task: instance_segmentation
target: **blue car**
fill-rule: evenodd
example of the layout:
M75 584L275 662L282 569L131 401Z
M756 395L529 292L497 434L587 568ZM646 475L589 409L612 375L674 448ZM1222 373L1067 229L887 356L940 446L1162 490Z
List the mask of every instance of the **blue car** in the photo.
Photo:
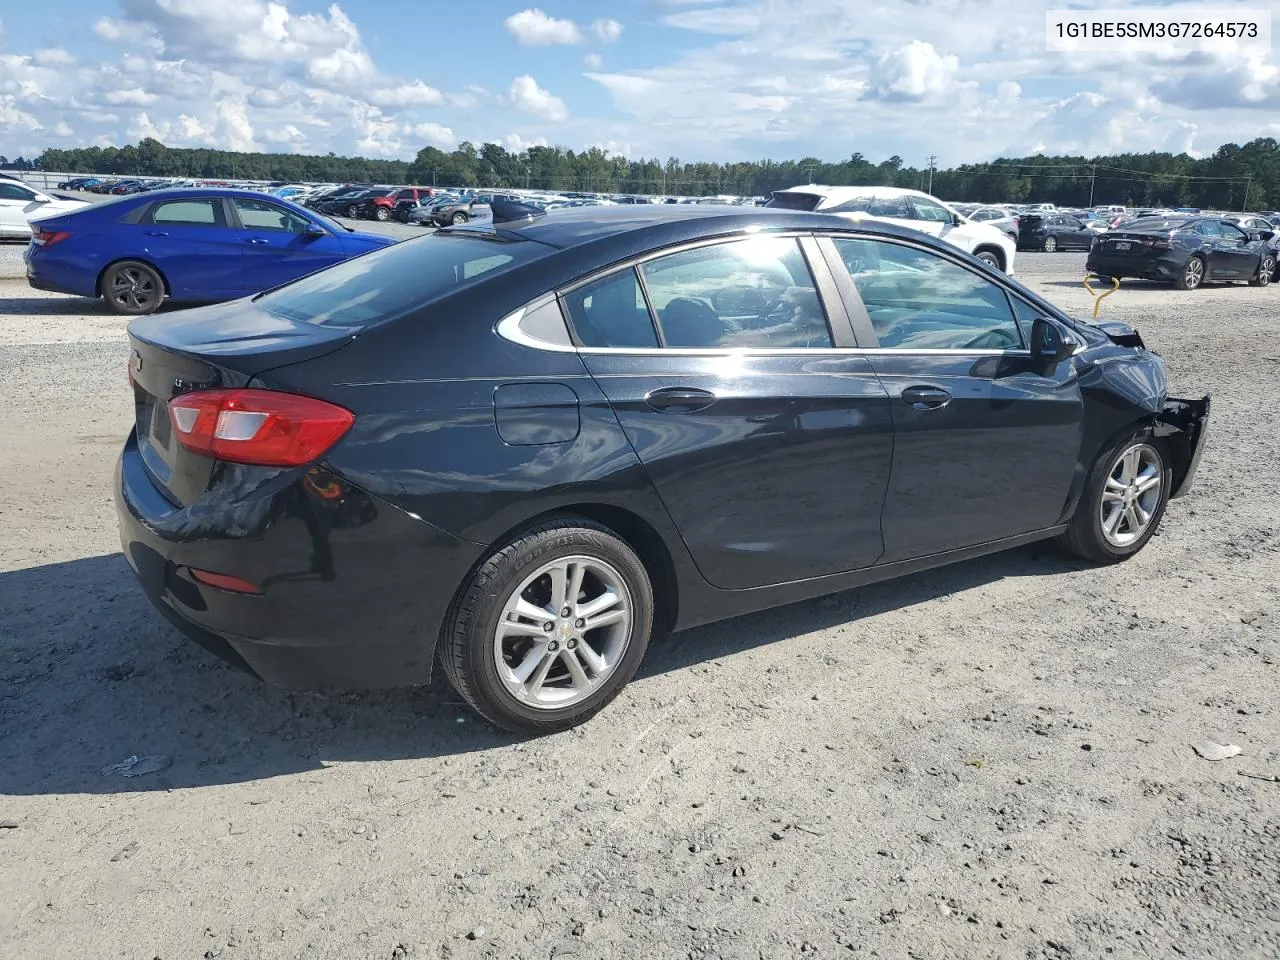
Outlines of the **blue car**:
M395 243L392 238L356 232L327 221L289 201L258 193L229 189L170 189L123 197L69 214L38 219L25 255L28 284L37 289L103 299L114 312L127 315L150 314L167 298L176 302L212 302L230 300L267 290L353 257Z

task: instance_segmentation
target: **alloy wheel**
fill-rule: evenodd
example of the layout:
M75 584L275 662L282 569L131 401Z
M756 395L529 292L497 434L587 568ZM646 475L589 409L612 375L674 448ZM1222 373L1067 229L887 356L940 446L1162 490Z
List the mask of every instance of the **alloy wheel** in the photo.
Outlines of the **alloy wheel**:
M1157 451L1149 444L1141 443L1127 447L1113 463L1103 486L1098 517L1102 533L1107 542L1116 547L1127 547L1142 537L1152 523L1160 503L1163 480L1163 462Z
M1200 285L1204 277L1204 263L1197 257L1193 257L1189 260L1185 271L1184 278L1187 289L1195 289Z
M1274 278L1274 273L1276 266L1276 260L1269 256L1263 259L1259 269L1258 282L1260 286L1268 285Z
M493 653L498 675L505 689L523 705L537 709L553 710L575 705L590 696L616 670L627 649L632 632L634 604L623 577L611 564L597 558L579 555L561 558L542 565L519 584L506 601L493 638Z
M1057 248L1057 239L1051 236L1045 239L1044 244L1044 252L1055 252Z
M117 270L112 274L108 287L107 295L117 304L131 312L145 311L155 303L159 294L154 278L144 271L134 266Z

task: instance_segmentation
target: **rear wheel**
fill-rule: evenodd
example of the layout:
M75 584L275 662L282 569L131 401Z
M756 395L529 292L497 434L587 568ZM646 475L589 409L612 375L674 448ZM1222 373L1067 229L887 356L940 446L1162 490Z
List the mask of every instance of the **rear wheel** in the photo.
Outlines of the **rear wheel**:
M1058 244L1056 238L1052 236L1045 237L1043 244L1043 250L1050 253L1055 252L1058 248Z
M117 314L130 315L143 315L152 313L160 306L164 297L164 284L158 273L147 264L136 261L123 261L109 267L102 277L100 288L107 305Z
M486 719L507 730L542 733L565 729L587 720L611 701L634 674L647 648L653 621L653 592L645 567L630 546L607 529L584 519L566 519L533 527L494 553L475 573L454 606L442 640L440 656L444 672L462 697Z
M1147 428L1131 434L1105 452L1094 465L1067 531L1060 539L1061 546L1070 553L1099 564L1116 563L1136 554L1156 532L1167 504L1171 474L1161 450L1153 440Z
M1175 288L1182 290L1194 290L1199 288L1205 278L1205 261L1198 255L1193 255L1188 261L1182 273L1175 281Z
M1249 281L1250 286L1260 287L1269 285L1272 281L1276 265L1275 255L1267 254L1262 259L1257 272Z

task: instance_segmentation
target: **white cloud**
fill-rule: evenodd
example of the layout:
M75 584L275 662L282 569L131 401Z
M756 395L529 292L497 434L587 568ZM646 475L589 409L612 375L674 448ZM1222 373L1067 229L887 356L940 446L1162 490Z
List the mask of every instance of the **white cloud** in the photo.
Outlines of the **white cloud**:
M425 122L416 125L406 126L405 132L424 144L442 149L451 149L457 145L458 141L452 129L446 126L432 122Z
M120 40L124 32L118 22L108 17L101 17L93 24L93 30L99 37L108 41L113 42Z
M153 103L158 99L157 95L149 93L138 87L107 91L102 94L103 101L112 105L122 105L145 106Z
M602 18L595 20L590 27L598 39L606 43L616 42L620 37L623 31L623 25L613 18Z
M508 92L508 101L519 110L555 122L562 122L568 119L569 112L563 100L540 87L532 76L524 75L513 79Z
M603 67L604 63L603 57L600 54L592 52L587 54L584 58L584 62L586 66L594 70L598 70Z
M523 46L538 46L579 43L582 39L581 32L576 24L570 20L553 18L538 8L530 8L521 11L507 18L504 24L506 28Z
M420 80L416 80L395 86L372 90L368 96L369 101L376 105L386 107L435 106L444 102L444 94Z
M70 66L76 62L75 57L63 48L47 48L45 49L37 50L33 57L34 62L42 66Z
M251 152L261 150L254 138L254 131L248 116L244 100L224 99L218 103L215 136L228 149L234 151Z
M951 85L959 68L959 59L953 55L940 55L930 42L912 41L881 56L871 73L872 89L877 96L891 100L916 101L945 94Z
M499 141L490 141L500 143L511 153L521 153L533 147L546 147L550 144L545 136L539 136L528 140L519 133L514 132L508 134Z

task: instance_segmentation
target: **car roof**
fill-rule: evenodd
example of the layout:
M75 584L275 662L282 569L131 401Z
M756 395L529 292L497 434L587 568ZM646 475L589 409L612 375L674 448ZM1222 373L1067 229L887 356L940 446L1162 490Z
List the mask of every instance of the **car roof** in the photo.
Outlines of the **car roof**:
M820 185L810 184L797 186L773 192L782 193L812 194L827 197L843 196L849 197L873 196L887 198L914 196L936 199L929 194L919 190L878 185Z
M859 220L856 224L840 216L775 208L710 205L641 204L636 205L561 207L533 219L494 224L488 221L449 228L447 232L507 235L510 239L528 239L562 249L615 240L620 247L653 248L686 241L763 230L859 231L917 240L926 239L914 230L871 220Z

